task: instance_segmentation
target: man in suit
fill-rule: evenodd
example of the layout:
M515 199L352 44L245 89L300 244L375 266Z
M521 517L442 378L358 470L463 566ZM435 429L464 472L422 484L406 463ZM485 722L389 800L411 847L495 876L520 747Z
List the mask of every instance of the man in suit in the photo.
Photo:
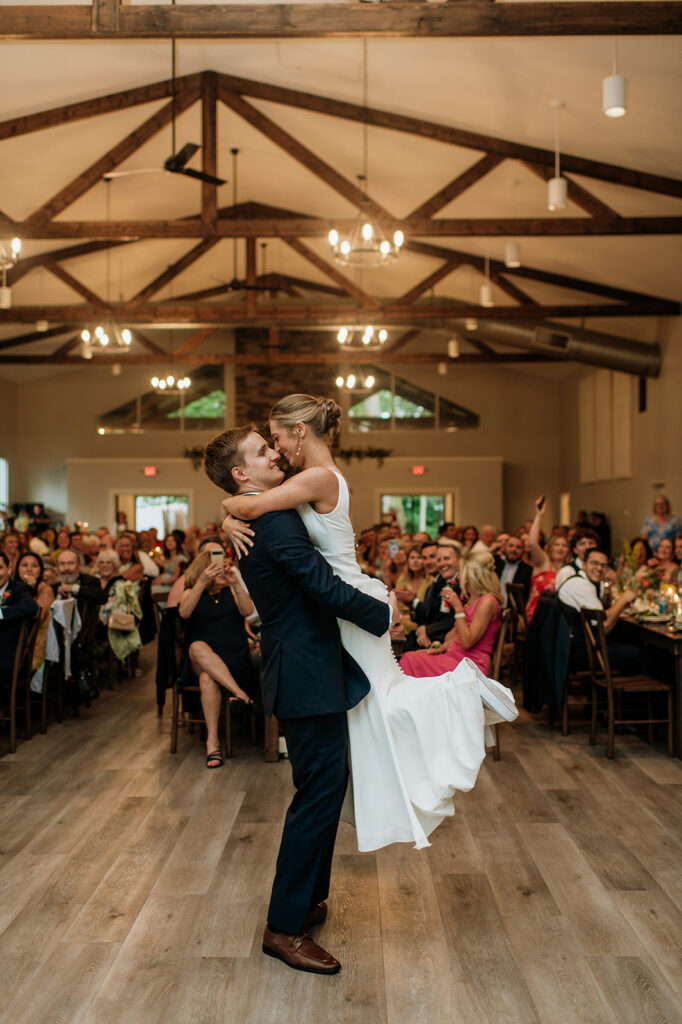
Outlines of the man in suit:
M92 670L92 655L87 645L93 637L89 625L90 617L96 613L96 606L103 604L107 601L107 590L101 586L99 580L90 575L81 572L78 551L69 548L60 551L57 560L58 581L54 586L56 598L75 598L82 623L81 634L73 645L71 662L73 675L77 682L80 695L87 700L97 699L99 691L94 680Z
M307 929L324 921L335 838L348 778L348 739L346 713L366 696L370 688L365 674L341 646L336 617L348 620L378 637L388 630L392 616L389 606L362 593L340 580L313 546L300 517L293 509L266 514L251 522L255 541L248 557L239 566L261 618L262 680L265 712L276 715L287 745L296 792L286 816L263 940L263 952L298 970L324 974L336 973L342 965L306 934ZM251 425L222 433L205 447L205 469L211 481L230 493L252 493L275 487L284 476L278 466L279 456Z
M17 580L10 580L10 558L4 551L0 551L0 683L10 683L21 625L24 619L35 617L38 607L27 585Z
M511 583L522 583L524 588L524 604L528 601L532 576L532 567L522 560L524 546L522 540L515 536L510 536L506 543L504 557L495 554L495 570L500 579L500 586L504 603L507 604L507 597L506 586Z
M409 591L396 590L397 599L409 602L410 616L418 625L417 630L411 632L406 636L405 651L417 650L430 647L434 641L441 642L454 624L454 611L442 598L442 589L456 577L459 567L459 554L455 543L444 536L438 543L436 558L436 567L438 574L426 591L423 602L412 598Z

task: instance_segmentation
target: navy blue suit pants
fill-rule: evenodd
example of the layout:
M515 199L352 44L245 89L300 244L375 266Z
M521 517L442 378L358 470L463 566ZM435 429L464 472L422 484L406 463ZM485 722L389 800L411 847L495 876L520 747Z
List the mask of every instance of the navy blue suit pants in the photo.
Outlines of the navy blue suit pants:
M306 915L310 909L328 896L333 853L339 818L348 780L348 736L346 713L342 712L322 716L294 719L279 719L279 727L286 740L296 792L286 815L268 913L268 924L278 930L292 934L302 934Z

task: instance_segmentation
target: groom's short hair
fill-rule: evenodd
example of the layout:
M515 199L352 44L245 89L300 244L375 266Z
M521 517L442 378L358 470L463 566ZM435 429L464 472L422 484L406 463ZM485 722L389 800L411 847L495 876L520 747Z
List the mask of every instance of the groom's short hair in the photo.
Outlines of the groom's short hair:
M236 466L243 465L242 445L251 432L258 433L258 429L252 422L244 426L226 430L212 439L206 446L204 450L204 470L211 481L223 490L232 494L238 493L239 485L232 475L232 469Z

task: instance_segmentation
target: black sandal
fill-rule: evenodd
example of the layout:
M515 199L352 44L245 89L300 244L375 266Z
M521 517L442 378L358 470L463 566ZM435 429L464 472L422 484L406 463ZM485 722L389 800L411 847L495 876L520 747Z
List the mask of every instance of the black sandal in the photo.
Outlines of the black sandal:
M223 766L224 761L222 753L220 749L218 749L206 755L206 767L209 769L214 769ZM218 763L208 763L213 761Z

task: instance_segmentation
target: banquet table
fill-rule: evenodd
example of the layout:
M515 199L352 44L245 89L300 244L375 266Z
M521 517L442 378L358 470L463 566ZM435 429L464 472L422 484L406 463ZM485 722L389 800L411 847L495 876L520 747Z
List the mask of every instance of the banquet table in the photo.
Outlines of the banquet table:
M674 711L675 716L674 733L675 752L678 758L682 757L682 631L671 631L665 623L644 623L632 618L620 618L617 628L619 638L626 642L640 645L647 644L667 652L673 657L675 674L674 681L675 692Z

